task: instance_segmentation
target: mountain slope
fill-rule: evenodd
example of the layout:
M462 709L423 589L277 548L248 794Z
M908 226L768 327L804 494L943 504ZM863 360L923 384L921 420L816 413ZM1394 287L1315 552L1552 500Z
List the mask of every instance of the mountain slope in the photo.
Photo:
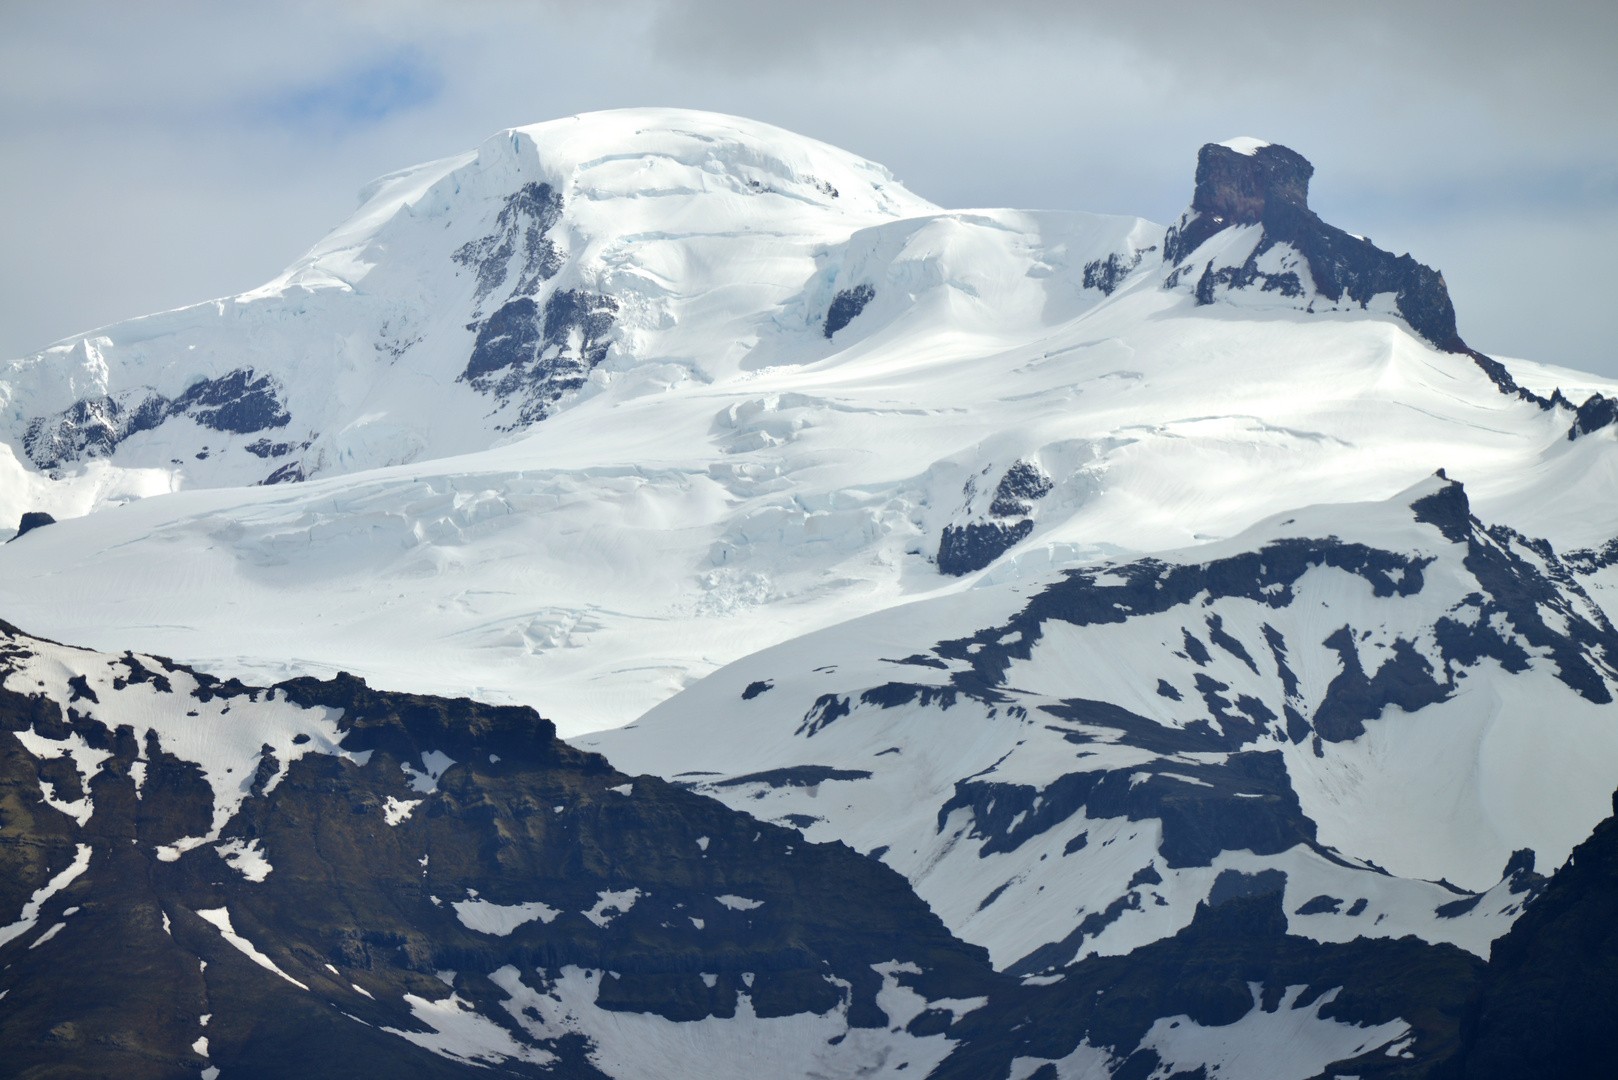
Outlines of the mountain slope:
M992 987L978 951L954 941L893 873L836 845L818 845L647 777L632 780L555 740L550 724L530 711L381 693L350 677L260 689L219 681L149 656L105 656L52 645L4 626L4 789L4 970L0 1033L12 1074L167 1076L187 1067L244 1076L391 1074L458 1077L492 1064L522 1075L652 1076L722 1058L768 1071L758 1054L785 1039L812 1055L779 1074L797 1076L810 1059L840 1075L908 1060L923 1072L950 1050L951 1040L886 1033L889 1017L974 1005L941 991Z
M1618 481L1609 383L1470 351L1437 271L1320 220L1306 202L1312 166L1294 151L1248 139L1201 149L1190 209L1168 230L1133 217L932 207L873 164L762 124L674 110L624 110L510 130L471 153L383 178L349 221L263 290L86 334L0 369L0 507L30 525L0 549L5 615L89 652L0 627L0 953L0 1041L28 1070L144 1075L386 1071L408 1075L923 1075L1002 1078L1423 1076L1490 1058L1484 1016L1530 1016L1508 973L1533 987L1594 901L1538 907L1546 878L1605 815L1618 774L1618 638L1602 604L1618 580ZM1599 893L1574 862L1556 888Z
M1575 851L1546 887L1545 892L1504 937L1496 941L1478 1002L1468 1010L1459 1054L1440 1075L1477 1080L1601 1075L1609 1069L1618 1027L1618 941L1612 933L1618 911L1618 818L1607 818ZM1614 811L1618 814L1618 793L1614 796Z
M248 293L103 329L14 363L3 374L10 443L38 469L60 471L84 459L174 471L186 486L273 482L459 453L486 447L635 363L664 366L664 379L690 378L690 338L758 337L758 315L792 295L816 268L816 252L862 226L937 209L908 193L877 165L765 125L710 114L630 110L513 129L470 153L385 176L365 189L356 213L277 279ZM588 379L614 344L623 361Z
M1255 521L1317 500L1385 500L1441 467L1463 481L1485 517L1569 549L1597 551L1618 533L1611 426L1569 441L1574 410L1503 393L1473 355L1442 351L1413 331L1388 292L1331 304L1234 278L1204 297L1162 258L1167 235L1190 236L1136 219L1002 210L941 212L907 194L878 167L776 129L724 117L656 110L598 114L507 132L475 153L385 178L355 217L274 284L243 297L113 327L11 365L1 377L15 456L0 497L59 520L0 549L12 616L68 640L153 650L261 681L346 668L406 689L538 706L571 733L620 724L752 649L892 605L1077 561L1171 549L1237 534ZM106 445L72 417L107 414L99 394L156 424ZM24 463L40 418L82 457L41 472ZM1221 270L1215 256L1265 224L1220 227L1180 264ZM243 424L285 416L283 427L234 433Z
M1437 477L1385 504L1300 509L1218 545L922 602L789 642L729 666L626 728L578 738L629 771L652 770L766 819L799 826L810 839L840 839L898 869L958 935L987 947L996 967L1026 976L1061 970L1091 954L1121 955L1184 928L1228 872L1283 882L1288 932L1323 942L1412 935L1484 955L1537 891L1536 860L1556 866L1606 813L1618 752L1609 718L1618 670L1618 634L1549 545L1478 521L1459 484Z
M58 646L0 625L0 862L6 866L0 912L0 1042L13 1075L223 1076L500 1075L633 1078L667 1076L1008 1076L1142 1073L1160 1062L1181 1072L1226 1066L1283 1032L1293 1046L1277 1076L1306 1077L1335 1062L1373 1076L1413 1076L1450 1050L1482 965L1458 949L1406 940L1323 945L1287 936L1277 893L1262 876L1228 875L1186 929L1125 962L1096 956L1053 979L1016 980L992 971L981 949L955 940L892 871L837 844L817 844L651 777L630 778L554 739L550 725L530 711L374 691L352 676L253 689L134 652L113 656Z

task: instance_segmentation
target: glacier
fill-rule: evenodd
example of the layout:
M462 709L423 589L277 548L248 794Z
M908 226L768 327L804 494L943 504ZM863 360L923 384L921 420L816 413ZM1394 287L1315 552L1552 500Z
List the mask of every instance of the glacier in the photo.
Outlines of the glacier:
M574 733L620 725L746 652L888 606L971 587L986 551L995 580L1063 563L1174 548L1234 535L1264 516L1310 502L1384 500L1441 467L1462 481L1485 518L1566 547L1595 548L1618 533L1610 501L1609 428L1570 443L1571 410L1507 399L1468 356L1439 350L1378 304L1312 312L1258 287L1203 305L1188 286L1164 289L1163 227L1138 219L1051 212L941 210L910 194L881 167L768 126L709 114L630 109L503 132L474 152L386 177L363 192L361 209L273 283L249 293L98 330L0 368L2 519L45 510L61 523L0 548L10 616L41 633L112 649L138 647L247 677L350 670L405 688L532 704ZM126 434L88 422L54 442L79 456L29 458L29 433L85 415L131 417L162 420ZM1053 486L1021 516L994 516L994 489L1021 462ZM1618 396L1618 388L1587 375L1520 365L1523 382ZM961 580L941 580L936 567L945 531L979 557ZM257 412L203 404L221 386L268 388ZM864 286L872 297L829 335L832 308ZM1236 228L1213 234L1209 248L1243 243Z
M0 523L20 526L0 548L0 691L16 788L44 839L6 919L20 948L80 950L83 896L116 893L137 938L157 922L211 964L264 964L310 999L275 1005L400 1063L657 1075L662 1055L758 1074L1098 1077L1210 1071L1285 1079L1426 1067L1457 1052L1458 1017L1501 941L1610 813L1618 775L1618 636L1604 608L1618 582L1618 382L1469 348L1439 271L1320 220L1307 205L1312 165L1294 150L1249 137L1201 148L1189 209L1168 226L1128 216L931 205L878 164L762 123L688 110L630 108L508 129L466 153L375 180L348 219L261 289L80 334L0 366ZM332 928L289 901L317 877L357 892L378 929ZM229 1024L196 1041L208 1070L273 1052ZM841 945L817 903L859 931ZM360 875L372 847L388 900ZM810 1064L761 1058L778 1041ZM813 924L814 948L779 944Z

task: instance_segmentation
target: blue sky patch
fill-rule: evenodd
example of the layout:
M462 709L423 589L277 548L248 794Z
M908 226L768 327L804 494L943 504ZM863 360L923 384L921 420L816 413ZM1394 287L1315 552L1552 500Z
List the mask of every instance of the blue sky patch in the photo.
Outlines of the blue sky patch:
M256 110L263 118L289 126L344 129L372 127L397 113L419 108L436 100L442 91L443 78L435 65L414 48L402 48L359 70L340 72L325 81L271 97Z

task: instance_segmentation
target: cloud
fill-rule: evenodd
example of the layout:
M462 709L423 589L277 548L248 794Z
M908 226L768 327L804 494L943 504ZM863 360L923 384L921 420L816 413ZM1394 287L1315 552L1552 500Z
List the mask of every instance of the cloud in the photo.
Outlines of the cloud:
M440 70L415 46L403 46L387 56L356 69L339 71L316 83L285 91L247 105L248 116L294 127L336 130L372 126L399 112L419 109L431 104L441 95L444 80Z
M1316 163L1312 202L1328 220L1445 269L1468 340L1554 362L1599 363L1618 326L1609 302L1618 274L1599 253L1618 247L1618 139L1607 113L1618 96L1618 5L1471 3L1156 0L1148 5L1055 0L821 0L809 5L736 0L601 0L587 5L537 0L323 0L270 5L179 0L158 7L65 0L20 8L0 37L0 198L23 211L1 217L0 354L14 355L89 326L258 284L311 244L352 206L352 194L373 176L472 147L500 128L596 109L659 104L741 113L835 144L888 165L919 194L948 206L1012 205L1172 218L1187 202L1199 145L1245 133L1289 144Z

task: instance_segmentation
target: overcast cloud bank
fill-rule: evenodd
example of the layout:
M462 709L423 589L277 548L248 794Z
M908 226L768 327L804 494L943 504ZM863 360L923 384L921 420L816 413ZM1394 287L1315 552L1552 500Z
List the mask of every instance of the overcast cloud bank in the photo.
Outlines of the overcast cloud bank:
M1618 95L1618 13L1608 4L1326 5L1270 0L1227 6L1171 1L1145 10L1028 0L985 6L963 2L787 5L712 0L567 6L486 0L480 3L170 4L156 11L88 3L12 7L0 53L0 183L11 211L0 225L0 355L15 356L96 325L254 287L299 255L352 207L354 192L374 175L469 148L498 128L596 109L658 103L744 114L816 137L888 165L915 191L943 205L1080 209L1172 219L1188 200L1196 148L1243 133L1289 144L1317 165L1311 202L1326 219L1444 270L1465 336L1479 349L1618 373L1618 308L1609 299L1618 283L1618 139L1610 104Z

